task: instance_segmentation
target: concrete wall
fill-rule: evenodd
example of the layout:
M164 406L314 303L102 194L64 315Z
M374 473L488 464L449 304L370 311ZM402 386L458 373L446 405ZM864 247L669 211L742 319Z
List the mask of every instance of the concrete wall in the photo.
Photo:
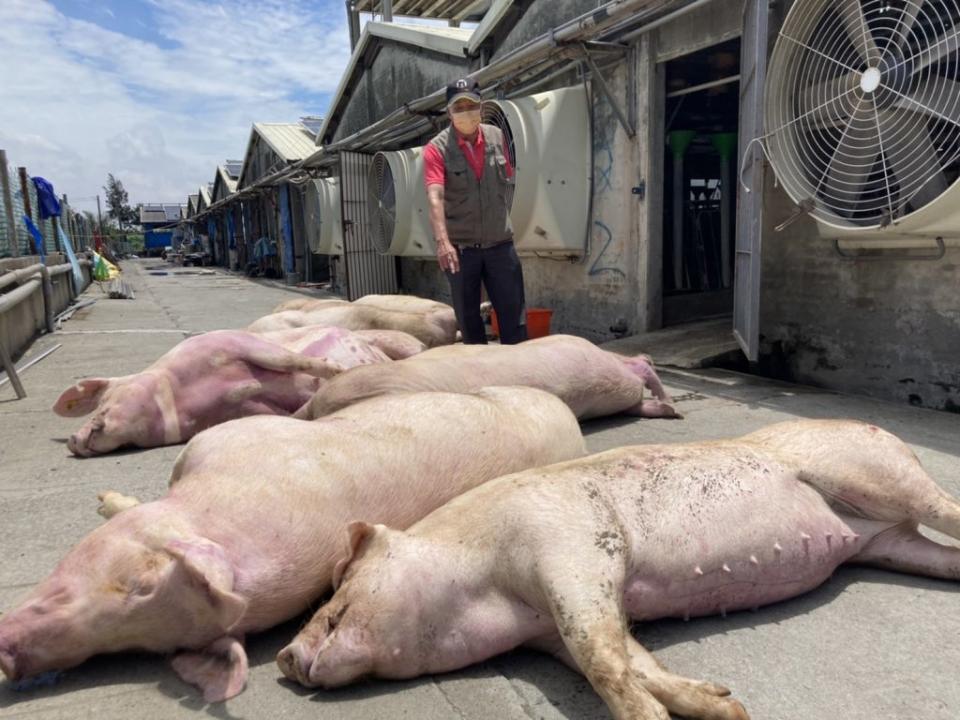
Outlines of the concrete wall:
M778 234L772 228L789 216L794 206L782 190L775 188L769 171L765 203L761 312L762 368L772 375L846 392L860 393L960 413L960 248L948 247L946 257L936 262L913 260L844 260L836 255L832 242L821 238L812 220L799 221Z
M461 60L449 55L377 38L371 42L380 43L380 48L368 69L358 76L358 80L345 103L341 118L334 134L335 141L352 134L391 113L406 102L429 94L445 87L449 82L467 71L467 58Z

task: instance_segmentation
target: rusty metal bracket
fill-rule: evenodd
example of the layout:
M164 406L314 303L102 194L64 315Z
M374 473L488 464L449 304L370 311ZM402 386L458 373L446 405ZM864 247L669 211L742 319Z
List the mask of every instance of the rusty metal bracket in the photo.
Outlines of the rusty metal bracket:
M833 239L833 247L837 255L844 260L853 261L881 261L885 260L889 261L902 260L935 261L942 259L945 255L946 250L945 243L942 237L935 238L936 248L930 248L931 252L926 252L922 254L911 254L909 251L917 248L890 248L893 252L877 254L860 254L847 252L840 247L838 238ZM881 251L887 248L876 248Z
M630 139L634 138L636 134L636 129L630 122L627 116L618 103L601 72L594 60L586 43L581 42L580 47L587 64L591 71L591 75L596 81L602 93L613 109L621 125Z

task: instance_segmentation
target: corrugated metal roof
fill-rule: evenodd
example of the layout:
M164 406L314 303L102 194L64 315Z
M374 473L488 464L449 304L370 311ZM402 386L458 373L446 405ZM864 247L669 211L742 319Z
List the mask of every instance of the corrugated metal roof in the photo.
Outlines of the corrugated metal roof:
M484 13L490 4L490 0L392 0L392 11L395 16L427 17L436 19L469 20L475 19ZM382 0L355 0L355 6L358 11L370 13L382 13Z
M198 190L199 200L197 206L198 211L210 205L211 201L209 186L200 186Z
M313 138L309 136L303 127L298 123L255 123L253 128L278 156L288 162L293 162L306 158L316 150Z
M228 195L235 193L237 186L237 180L230 175L226 166L218 166L217 170L217 174L220 182L222 182L226 188ZM214 185L214 190L216 187L216 179Z
M464 52L473 33L472 30L391 23L368 22L345 70L320 130L316 135L317 143L330 132L332 122L338 119L338 113L352 79L361 65L360 60L365 54L370 43L377 39L388 39L449 54L455 57L465 58Z
M182 206L178 204L143 204L140 209L140 223L166 223L178 221L181 217L181 212Z

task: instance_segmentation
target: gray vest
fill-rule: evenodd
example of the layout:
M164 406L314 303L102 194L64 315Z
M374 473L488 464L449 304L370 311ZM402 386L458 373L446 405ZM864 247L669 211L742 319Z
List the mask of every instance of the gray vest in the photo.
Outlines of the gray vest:
M507 177L505 151L500 130L492 125L480 124L485 142L483 175L479 181L458 144L455 130L450 126L429 141L439 152L444 161L446 174L445 195L445 219L449 238L453 244L476 244L490 246L513 239L513 231L508 213L513 201L514 179Z

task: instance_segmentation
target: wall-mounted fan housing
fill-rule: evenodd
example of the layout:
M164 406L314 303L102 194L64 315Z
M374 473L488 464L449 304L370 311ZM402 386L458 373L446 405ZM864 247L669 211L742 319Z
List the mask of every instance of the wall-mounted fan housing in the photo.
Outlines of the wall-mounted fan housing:
M960 89L960 2L956 0L796 0L783 24L768 69L765 99L766 144L775 172L789 196L815 218L823 236L843 239L960 236Z
M429 222L429 209L424 182L424 171L422 147L399 151L382 151L374 155L368 179L368 209L372 244L381 253L410 257L435 257L436 248Z
M343 236L341 218L341 206L339 178L330 177L309 181L305 187L304 208L306 231L310 248L313 253L323 255L343 255Z
M544 92L516 99L484 102L484 122L496 125L503 131L516 172L516 182L511 217L518 249L545 253L574 254L583 253L589 220L591 145L590 115L586 91L582 86Z

